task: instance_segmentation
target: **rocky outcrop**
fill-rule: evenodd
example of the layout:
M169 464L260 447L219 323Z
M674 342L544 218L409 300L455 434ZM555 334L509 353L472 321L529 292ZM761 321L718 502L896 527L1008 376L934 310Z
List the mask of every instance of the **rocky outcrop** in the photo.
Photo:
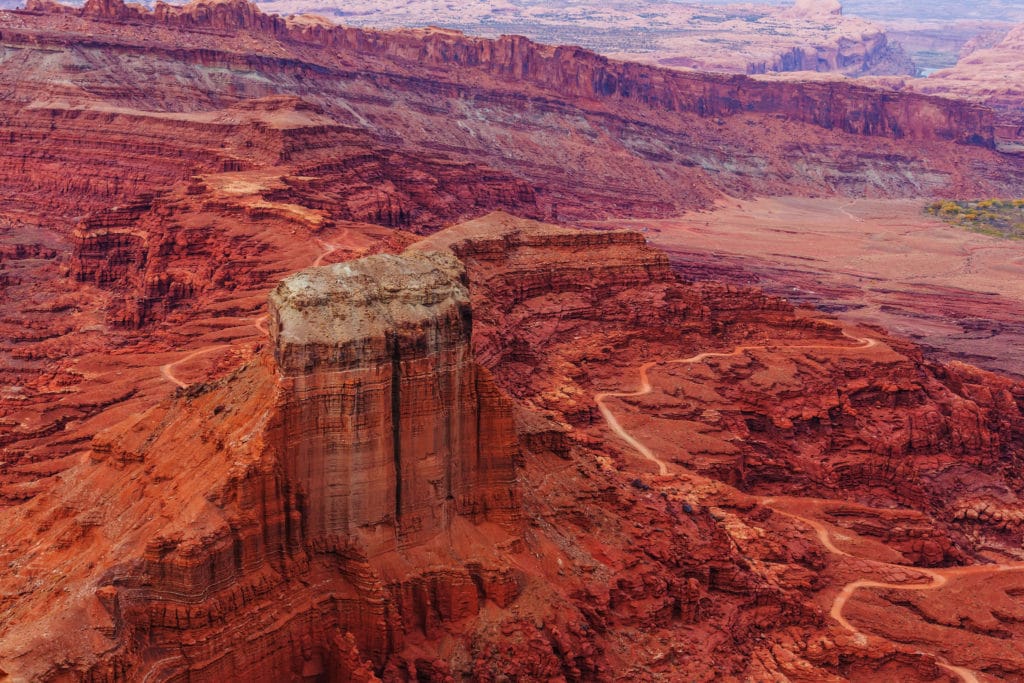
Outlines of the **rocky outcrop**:
M802 669L817 678L897 671L904 680L934 679L934 660L911 633L866 651L827 616L828 601L856 580L916 581L918 567L976 562L979 548L1019 542L1024 388L968 367L927 365L914 347L869 330L871 344L844 336L834 323L748 288L682 281L638 232L581 232L498 213L431 235L400 255L385 254L298 272L271 294L270 346L217 381L191 384L161 404L98 432L71 473L6 519L16 530L0 548L3 590L0 667L14 677L105 681L239 678L258 681L323 677L353 680L443 680L449 677L593 680L731 671L743 679ZM665 474L615 433L594 403L598 394L619 423L667 467ZM821 525L854 559L824 547L807 520ZM730 638L692 638L694 630L730 633ZM1024 670L1013 655L998 660L1008 670ZM860 558L864 546L888 559Z
M916 91L981 103L998 112L1001 119L997 134L998 141L1004 150L1021 153L1021 135L1024 128L1024 118L1020 113L1020 103L1024 95L1024 79L1020 78L1021 51L1024 46L1024 26L1016 26L1006 33L1000 32L989 38L988 43L970 45L954 67L938 71L926 79L918 79L908 85Z
M21 65L1 78L12 93L0 136L9 141L0 154L9 204L43 203L67 219L104 206L124 205L192 175L279 169L279 177L303 178L283 190L293 200L306 193L309 208L333 208L341 218L400 227L433 228L500 207L536 217L659 216L710 203L723 192L734 195L839 193L859 195L1006 194L1022 174L1016 158L991 151L1009 134L984 106L836 81L796 82L682 72L614 61L579 48L543 46L521 37L478 39L447 31L372 31L276 17L243 2L198 3L149 11L112 0L73 10L42 2L0 17L0 32ZM853 44L824 59L840 63L860 58ZM104 70L90 68L100 53L112 56ZM55 70L67 76L68 88L53 89ZM145 145L132 139L131 130L146 130ZM132 32L148 31L144 52ZM866 150L862 135L879 141ZM978 172L959 173L965 164Z
M829 73L843 73L849 75L897 75L913 73L913 63L899 44L890 42L886 33L880 31L874 34L862 35L859 39L839 38L835 45L804 47L795 47L774 57L771 62L765 61L748 63L746 73L757 74L809 71Z
M504 36L496 40L476 39L445 31L383 33L314 24L291 24L277 15L266 15L245 0L199 1L180 8L162 4L153 14L123 5L121 0L95 0L82 8L82 17L121 21L128 16L133 20L186 29L202 27L218 30L242 30L346 52L355 51L403 63L410 60L427 67L468 67L507 81L527 82L566 97L619 101L672 112L692 112L704 117L730 116L741 112L784 113L799 121L862 135L931 140L951 140L974 145L992 146L993 119L984 109L921 96L896 94L880 97L871 89L848 85L838 94L832 84L764 83L744 78L675 73L635 64L616 62L578 48L543 46L518 36ZM33 5L27 10L47 12L50 4ZM840 48L836 61L851 60Z
M400 545L418 545L451 528L451 519L458 514L478 522L514 520L517 510L513 464L515 452L511 405L497 392L487 372L477 365L470 348L471 315L462 267L453 256L431 253L406 256L381 255L295 274L272 291L269 329L286 394L279 439L286 447L281 457L302 513L302 530L307 537L368 535L367 552L373 555Z
M462 264L449 252L377 257L303 271L285 280L271 295L270 324L273 358L263 357L218 385L199 386L174 401L93 438L90 465L73 497L156 487L158 500L181 500L184 507L172 520L145 519L143 504L93 501L76 515L44 512L62 550L91 535L87 530L122 519L128 530L115 546L105 539L91 547L92 569L68 579L89 596L68 604L69 618L84 619L109 646L100 649L60 636L49 644L12 635L3 665L12 675L49 678L61 671L98 680L238 677L265 681L326 675L364 681L391 669L412 670L426 665L402 654L406 636L437 638L455 623L474 619L489 601L505 609L521 594L522 576L501 554L517 547L521 508L514 464L518 453L510 402L474 358L470 343L472 317ZM67 664L49 664L42 652L67 652ZM65 617L55 613L42 620L53 628Z
M659 325L678 325L680 316L690 315L699 320L703 311L692 295L680 288L664 254L649 247L640 233L621 231L580 233L574 230L522 220L508 214L494 214L444 231L412 246L411 250L451 249L466 264L475 308L474 345L478 357L491 369L507 364L518 364L533 371L545 361L535 354L536 347L518 336L531 327L547 328L558 321L592 322L591 313L599 315L601 325L614 322L626 329L633 325L649 334ZM646 311L632 310L623 302L613 309L610 303L638 287L650 291L655 301L669 303ZM572 299L572 306L533 307L527 304L538 299ZM536 260L543 254L544 268L537 268ZM651 310L657 311L663 318L650 316Z
M266 289L281 276L374 250L396 250L452 221L502 206L532 216L664 215L732 193L985 193L1013 190L1022 177L1016 156L992 150L986 108L835 83L775 84L748 78L675 74L512 38L486 42L438 31L382 33L276 19L232 3L150 12L113 2L1 14L0 127L0 209L25 248L3 255L4 296L0 297L0 521L10 530L0 545L0 670L31 679L286 679L329 675L361 679L705 677L712 671L743 678L840 675L934 678L936 665L911 633L867 654L828 617L828 601L856 579L917 580L911 565L957 565L1020 545L1020 474L1021 387L963 367L928 365L915 348L868 330L879 345L860 350L832 323L751 289L681 281L638 233L581 233L499 214L428 238L412 252L299 275L319 295L304 303L285 286L270 321L262 315ZM885 577L840 560L806 524L774 512L781 493L802 495L802 512L850 537L851 553L883 552ZM659 462L619 438L595 401L597 394L623 425ZM853 507L852 516L828 516L834 502ZM1024 670L1011 651L999 671ZM706 362L670 363L707 352Z

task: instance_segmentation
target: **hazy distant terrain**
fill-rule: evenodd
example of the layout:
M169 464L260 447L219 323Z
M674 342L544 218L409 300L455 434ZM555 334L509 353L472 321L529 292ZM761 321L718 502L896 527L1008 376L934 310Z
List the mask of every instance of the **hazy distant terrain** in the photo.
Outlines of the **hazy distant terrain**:
M788 15L795 0L762 0L753 4L729 0L481 0L458 4L445 0L255 0L265 11L283 14L318 13L342 24L383 28L438 26L486 37L517 33L546 44L576 44L614 58L678 67L727 72L839 71L848 75L927 74L953 66L968 51L996 45L1015 23L1024 23L1024 3L1020 0L983 0L968 3L957 0L912 0L904 3L885 0L842 0L843 17L821 16L808 21ZM25 0L0 0L0 9L20 7ZM841 54L836 45L849 45L854 41L853 54ZM63 0L66 4L81 5L84 0ZM140 0L143 5L152 6L155 0ZM817 6L827 7L831 1L821 0ZM167 0L172 4L184 4L185 0ZM835 62L853 66L839 67Z
M912 19L932 21L951 21L967 19L975 20L1024 22L1024 4L1018 0L980 0L966 3L962 0L917 0L892 2L888 0L843 0L844 13L879 20ZM786 6L793 3L785 0L764 0L763 4ZM703 4L712 5L734 4L727 0L705 0Z
M267 11L285 14L305 12L320 13L344 24L382 28L412 27L431 25L486 37L515 33L545 44L578 45L617 59L708 71L754 74L801 71L841 73L849 76L914 74L914 66L898 46L890 44L880 24L852 15L841 16L836 1L801 2L799 7L753 4L711 5L698 2L682 3L665 0L604 0L588 3L559 0L493 0L456 4L442 0L265 0L259 5Z
M887 0L843 0L844 13L882 21L890 20L911 19L930 21L947 21L966 20L1024 22L1024 4L1018 0L978 0L970 3L959 0L916 0L900 2L891 2ZM567 8L583 9L587 8L600 9L617 3L606 0L585 3L562 0L509 0L499 3L509 8L540 7L548 6L553 10L563 10ZM336 0L310 0L301 4L335 8L339 16L345 16L347 3ZM673 0L665 0L678 4L717 6L741 4L736 0L703 0L698 2ZM792 0L759 0L756 4L780 7L793 5ZM22 6L25 0L0 0L0 8L10 8ZM459 6L452 2L451 9L460 9L472 15L473 11L471 4ZM382 14L391 11L386 1L380 3ZM257 0L257 4L281 4L274 0ZM83 0L65 0L64 4L81 5ZM185 4L184 0L164 0L172 4ZM141 4L151 7L154 0L141 0ZM438 7L446 7L449 3L438 2ZM429 23L429 18L423 18L424 22ZM414 5L410 2L401 4Z

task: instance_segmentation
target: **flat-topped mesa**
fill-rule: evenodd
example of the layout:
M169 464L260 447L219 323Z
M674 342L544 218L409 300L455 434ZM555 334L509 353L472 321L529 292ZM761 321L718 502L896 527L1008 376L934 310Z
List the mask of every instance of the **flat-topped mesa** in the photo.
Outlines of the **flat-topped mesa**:
M398 546L420 543L449 528L456 514L480 521L510 522L518 507L513 491L515 442L510 403L496 389L488 373L475 363L470 346L471 316L463 266L451 252L377 256L300 272L283 281L270 295L270 330L284 393L280 439L282 458L289 479L297 486L296 501L306 538L358 536L371 556Z
M314 58L329 67L336 63L330 55L375 56L402 70L410 65L438 73L481 73L521 94L524 87L537 88L561 99L581 100L591 106L598 100L627 108L631 118L653 112L683 113L709 118L756 114L776 116L850 134L925 141L951 142L994 149L997 118L992 109L972 103L837 82L781 82L760 80L738 75L683 72L615 60L575 46L548 46L512 34L493 39L471 37L454 31L430 29L379 31L332 24L320 18L291 18L265 13L248 0L195 0L179 7L158 1L153 10L122 0L88 0L82 8L70 8L50 0L27 0L26 12L33 14L71 14L92 22L136 23L204 34L245 32L262 35L279 48L310 58L302 46L328 49ZM180 52L182 60L201 60L206 65L243 69L226 43L213 49ZM773 68L784 71L800 68L818 68L818 52L787 51ZM858 52L855 44L823 58L830 70L852 60L872 61L873 57ZM866 50L882 60L886 50L880 34L877 45ZM750 72L763 71L761 64L752 64ZM243 63L251 66L254 54Z
M284 280L270 295L270 333L278 367L285 376L302 376L316 372L357 370L371 364L390 362L399 354L405 361L444 353L447 340L456 345L463 334L468 338L471 326L468 294L463 266L452 253L432 252L398 256L384 254L326 267L306 269ZM429 332L432 338L423 343Z
M411 246L408 252L439 250L451 250L465 263L475 299L486 290L486 296L516 304L541 294L566 291L595 290L602 296L633 287L659 283L675 283L677 279L664 252L650 246L642 233L630 230L584 231L522 218L502 211L495 211L485 216L445 229ZM488 272L497 277L485 277Z

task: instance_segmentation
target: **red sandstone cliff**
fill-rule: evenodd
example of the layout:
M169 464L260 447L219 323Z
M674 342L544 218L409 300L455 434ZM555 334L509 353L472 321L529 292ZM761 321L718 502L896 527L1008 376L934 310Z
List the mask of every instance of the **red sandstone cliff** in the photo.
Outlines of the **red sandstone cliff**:
M2 669L14 676L100 680L310 676L442 680L449 676L593 679L679 675L894 677L935 681L943 672L927 642L949 643L942 657L998 676L1020 675L1019 653L999 650L1020 622L991 615L984 630L945 626L987 619L942 592L921 592L922 608L897 590L852 600L848 616L867 630L889 609L893 632L867 649L829 615L834 596L858 580L926 582L919 567L1008 561L1019 542L1021 386L966 367L924 364L915 348L866 330L879 343L861 352L831 324L750 290L678 281L663 257L634 233L577 233L499 215L429 237L414 252L454 251L434 264L455 303L424 329L381 314L382 336L349 335L339 349L365 344L370 365L357 368L323 350L281 353L304 336L273 326L276 350L265 345L265 290L283 275L371 250L400 250L420 233L500 206L533 216L658 215L729 193L998 194L1019 185L1018 158L991 149L990 111L956 102L825 83L777 85L741 78L677 75L513 38L485 41L434 32L375 33L284 21L234 3L145 12L114 2L79 10L36 5L29 12L0 14L0 33L15 65L1 70L0 173L0 292L0 518L11 533L0 542ZM615 434L594 399L603 392L603 405L658 456L670 475ZM992 581L985 599L1006 616L1015 585ZM855 562L826 548L808 523L800 514L830 529ZM942 609L939 635L921 641L921 615ZM711 350L727 355L684 366L667 362ZM650 362L651 391L633 396L640 368ZM327 286L312 318L336 315ZM388 297L369 286L364 303L372 308Z
M303 534L312 537L352 537L360 530L370 530L365 551L372 556L399 546L419 545L450 529L452 516L461 515L477 522L511 520L518 514L513 468L514 442L511 405L495 390L488 374L477 366L470 349L471 316L462 267L454 258L430 254L422 258L382 255L293 275L271 293L269 330L286 397L280 427L281 460L301 504ZM392 527L393 538L380 531Z
M726 116L741 112L784 113L789 117L829 129L837 128L851 133L926 140L943 139L978 145L992 145L992 114L982 108L908 94L880 96L876 90L847 84L838 90L834 84L806 83L766 83L744 78L675 73L635 64L612 61L576 47L547 47L517 36L505 36L496 40L476 39L445 31L376 33L359 29L329 27L322 24L289 23L277 15L265 15L245 0L199 1L181 8L161 4L152 14L125 6L118 0L94 0L81 9L82 17L119 21L126 19L181 28L209 27L220 30L238 29L290 41L379 56L400 64L409 60L426 67L466 67L496 76L501 81L524 82L557 93L560 99L578 97L634 103L657 110L692 112L705 116ZM28 6L27 11L48 11L45 2Z
M1021 114L1021 103L1024 98L1024 81L1021 77L1021 54L1024 47L1024 26L1018 26L1004 34L1000 32L989 45L968 45L956 65L952 68L940 70L928 78L916 80L908 84L909 88L919 92L957 98L962 100L981 103L1000 113L1002 124L997 130L997 139L1004 149L1020 153L1021 132L1024 128L1024 118Z
M699 70L732 73L763 73L767 70L833 71L853 76L870 73L913 74L913 66L898 45L891 45L883 28L859 17L845 16L827 6L798 7L696 4L634 1L567 7L558 12L545 12L543 2L521 2L514 5L483 0L468 6L448 6L425 0L378 1L359 0L263 0L260 8L284 15L308 13L340 17L347 24L385 28L425 26L458 27L467 34L494 35L498 30L534 37L543 36L547 43L572 42L624 61L680 66Z
M37 2L25 12L0 14L0 32L18 51L19 67L0 76L10 90L10 111L0 122L3 211L34 223L45 207L48 228L69 239L55 260L99 302L111 327L133 329L166 321L206 305L239 313L254 305L263 282L305 265L298 245L353 223L382 225L422 232L499 207L534 217L670 214L729 193L1005 194L1018 184L1017 157L994 152L990 112L980 107L934 98L880 92L843 83L773 83L737 77L686 74L615 62L576 48L550 48L514 36L492 41L432 31L381 33L271 17L241 2L162 7L151 13L115 2L94 3L80 10ZM38 335L13 330L17 354L51 354L31 347ZM143 50L136 35L145 28L148 44ZM39 315L18 309L12 320ZM43 275L41 287L63 288ZM102 71L89 65L108 54ZM862 145L862 134L874 136L870 149ZM58 71L70 85L54 86ZM38 286L22 278L23 291Z
M867 650L826 615L836 589L863 577L915 577L916 567L989 561L994 548L1018 543L1024 389L968 367L924 365L913 347L868 330L872 343L847 338L832 324L751 290L681 282L638 233L582 233L496 214L431 236L400 257L384 255L299 272L274 290L269 325L273 347L217 382L193 384L166 402L96 435L87 453L51 492L1 514L16 533L5 540L0 668L13 677L101 680L246 679L446 680L448 676L603 679L731 672L742 679L798 672L846 678L892 672L906 680L936 680L945 656L979 670L993 666L995 638L947 628L949 651L937 656L908 630ZM670 469L664 474L610 430L594 401L597 392L628 392L600 400ZM801 520L810 514L853 553L885 547L883 563L850 562L826 549ZM673 366L673 360L712 350L721 354L698 364ZM631 395L643 363L652 387ZM1024 661L998 659L1002 671L1021 671ZM849 615L869 615L873 604L856 602Z
M471 356L469 299L461 265L452 255L379 256L299 273L284 281L272 295L271 324L276 362L266 357L238 371L226 382L198 387L95 438L79 478L59 493L78 500L73 515L36 507L56 534L45 555L80 547L62 564L60 586L74 592L43 608L43 593L4 608L38 610L39 625L57 636L47 644L44 631L18 628L4 635L4 668L11 676L49 679L66 674L95 680L164 679L185 673L197 681L238 676L265 681L325 675L342 680L364 680L388 666L410 671L421 665L399 658L406 632L435 638L449 623L474 617L488 600L503 608L520 593L519 572L500 559L516 542L520 510L514 470L517 449L510 404ZM15 575L31 574L34 551L14 561ZM63 629L69 621L78 621L92 637ZM154 517L146 511L157 501L168 512ZM105 534L114 525L124 530L116 538ZM130 501L143 490L151 502Z
M378 164L360 175L374 189L341 202L359 206L352 212L389 224L415 223L420 212L434 225L465 216L467 199L447 182L452 171L476 175L484 209L520 209L535 200L542 216L661 215L708 202L720 194L803 193L882 194L997 194L1019 181L1017 157L993 153L995 120L991 111L978 105L839 82L771 82L743 77L685 73L613 61L578 48L542 46L517 36L485 41L443 31L374 32L266 15L244 2L197 3L149 12L114 1L90 3L80 10L33 2L25 12L0 14L2 40L20 47L18 69L7 70L1 79L11 93L0 135L9 141L0 154L9 208L45 201L60 220L105 206L123 204L193 175L275 168L316 182L336 158L345 170L360 170L369 145ZM435 204L424 192L406 196L375 180L400 176L412 157L432 162L412 179L419 187L439 185L455 198ZM243 107L245 102L270 96L299 97L301 116ZM111 56L102 70L89 66L102 55ZM144 140L133 139L133 130L146 130ZM863 134L877 140L866 150ZM319 150L322 159L303 164Z

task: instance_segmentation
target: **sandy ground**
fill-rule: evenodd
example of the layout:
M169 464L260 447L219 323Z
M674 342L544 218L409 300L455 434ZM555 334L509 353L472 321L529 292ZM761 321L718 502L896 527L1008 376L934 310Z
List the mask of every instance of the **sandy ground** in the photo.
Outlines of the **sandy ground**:
M621 227L644 230L652 243L666 250L679 270L690 279L716 279L754 285L798 303L811 303L851 322L875 324L912 339L941 359L957 358L986 368L1024 376L1024 242L1005 240L968 232L924 215L921 200L872 200L772 198L747 201L731 200L711 212L686 214L676 219L613 221L591 224L599 228Z

